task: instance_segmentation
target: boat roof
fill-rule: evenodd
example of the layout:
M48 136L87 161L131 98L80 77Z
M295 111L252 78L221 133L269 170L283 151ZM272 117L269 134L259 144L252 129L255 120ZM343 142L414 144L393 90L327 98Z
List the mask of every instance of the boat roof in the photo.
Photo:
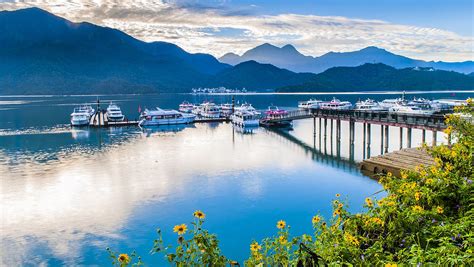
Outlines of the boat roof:
M146 115L174 115L181 114L181 113L175 110L165 110L158 107L155 108L157 109L152 109L150 110L146 109L145 111Z

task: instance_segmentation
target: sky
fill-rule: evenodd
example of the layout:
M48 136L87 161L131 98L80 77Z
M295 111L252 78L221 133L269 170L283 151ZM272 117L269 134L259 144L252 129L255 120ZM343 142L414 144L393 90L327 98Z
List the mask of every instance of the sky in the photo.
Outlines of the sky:
M167 41L178 45L188 51L207 53L219 57L228 52L240 54L262 43L271 43L278 46L292 44L305 55L318 56L328 52L344 52L357 50L369 46L376 46L398 54L418 59L429 60L457 61L474 60L474 1L470 0L289 0L139 0L128 1L124 0L0 0L0 10L12 10L33 6L38 7L75 22L85 21L100 25L119 29L139 39L146 41Z

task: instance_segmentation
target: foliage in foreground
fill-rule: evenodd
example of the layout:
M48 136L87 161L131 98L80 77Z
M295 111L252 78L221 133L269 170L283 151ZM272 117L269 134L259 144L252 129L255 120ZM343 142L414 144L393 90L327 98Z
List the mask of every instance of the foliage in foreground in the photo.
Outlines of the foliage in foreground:
M409 265L474 265L473 247L474 243L474 192L472 182L474 178L474 126L472 122L474 106L470 98L467 106L458 109L464 115L450 115L447 119L448 127L445 132L457 141L450 147L442 145L434 148L428 148L435 160L435 165L428 167L421 166L413 171L402 172L401 177L393 177L390 173L380 178L379 182L383 185L386 196L382 198L367 198L365 202L366 212L355 214L348 213L347 206L338 193L332 204L334 213L331 218L325 219L317 214L311 220L314 229L313 233L295 237L291 237L290 228L284 220L277 222L277 235L250 243L250 256L245 262L245 266L294 266L343 265L348 263L356 265L375 265L396 266L396 264ZM192 228L188 233L187 225L178 225L173 229L178 235L177 245L174 252L170 252L172 247L163 245L160 229L151 253L165 253L170 264L178 266L214 266L237 265L237 263L226 258L219 249L217 237L203 228L205 216L201 211L196 211ZM122 259L110 251L115 266L125 266L132 265L132 259L125 254L121 254ZM135 266L142 264L139 258Z

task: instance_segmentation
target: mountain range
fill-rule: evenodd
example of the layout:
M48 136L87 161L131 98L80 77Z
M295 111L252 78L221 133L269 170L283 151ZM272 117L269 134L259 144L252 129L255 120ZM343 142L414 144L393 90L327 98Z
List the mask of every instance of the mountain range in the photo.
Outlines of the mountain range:
M343 90L357 87L356 90L367 90L366 83L351 84L352 75L365 70L366 65L349 68L335 69L340 72L340 77L327 75L336 70L331 69L319 74L292 71L280 66L286 62L290 62L297 51L291 44L277 50L287 51L276 58L275 64L262 63L262 57L233 65L220 62L212 55L199 53L189 53L174 44L165 42L143 42L115 29L95 25L87 22L75 23L38 8L28 8L14 11L0 11L0 94L76 94L123 93L189 92L192 87L211 87L244 88L255 91L289 90L314 88L321 91L329 91L335 88ZM402 82L408 78L393 71L386 75L377 76L381 90L387 89L382 85L391 85L386 80L401 79L400 83L409 86L403 90L413 88L448 89L473 89L472 76L451 72L437 71L437 83L426 78L424 73L411 69L410 82L419 79L416 87L409 87L414 83ZM372 79L369 84L375 83L372 78L358 75L360 79ZM380 64L368 64L378 68L388 67ZM315 60L311 57L304 56L308 60ZM376 47L367 49L379 51ZM344 82L339 78L344 77Z
M349 52L330 52L318 57L307 56L302 54L293 46L288 44L280 48L270 44L265 43L247 51L240 56L233 53L228 53L221 57L218 61L232 65L251 60L254 60L260 63L265 63L270 64L296 72L306 72L319 73L333 67L346 66L358 66L367 63L382 63L397 68L420 67L429 67L442 70L454 71L464 73L470 73L474 71L474 61L457 62L427 61L413 59L399 55L394 54L381 48L371 46L357 51Z
M325 91L370 91L393 90L397 91L412 90L420 91L431 90L474 90L474 77L451 71L437 70L430 68L407 68L399 69L380 63L375 64L367 63L363 65L355 67L335 67L313 76L307 82L297 85L285 86L277 90L281 92L302 92Z

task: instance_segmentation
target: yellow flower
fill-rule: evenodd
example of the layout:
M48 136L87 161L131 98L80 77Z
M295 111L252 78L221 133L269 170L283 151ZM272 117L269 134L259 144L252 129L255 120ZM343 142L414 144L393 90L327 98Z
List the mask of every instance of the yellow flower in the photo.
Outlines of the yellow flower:
M416 205L412 207L412 210L415 212L422 212L423 210L423 208L421 206L417 205Z
M433 183L433 179L429 178L426 180L426 184L430 185L431 184Z
M421 192L417 192L416 191L415 196L416 201L419 201L421 198Z
M277 222L277 227L278 229L282 229L286 227L286 222L282 220L281 220Z
M395 206L396 204L396 202L394 201L389 201L385 204L388 206Z
M438 214L442 214L444 211L443 207L439 206L437 206L436 210Z
M381 219L377 217L375 217L368 219L365 223L365 225L374 224L380 225L384 225L384 223Z
M444 131L445 134L450 135L452 133L453 127L452 126L448 126Z
M366 198L365 200L366 204L368 207L372 207L373 206L373 202L372 202L371 198Z
M206 215L200 210L197 210L193 213L194 217L195 217L199 219L204 219Z
M468 105L473 103L473 99L472 98L468 98L466 101L466 102Z
M182 235L186 233L187 229L187 225L185 224L180 224L182 225L178 225L174 226L173 231L174 232L178 233L178 235Z
M321 218L319 216L315 215L314 217L313 215L312 222L314 224L315 224L319 222L320 222Z
M359 242L356 237L352 236L351 234L346 232L344 235L344 237L345 241L351 244L351 245L358 246L359 244Z
M287 242L287 240L285 236L279 236L279 240L281 244L286 244Z
M130 261L130 256L129 258L128 254L120 254L118 258L118 261L123 264L128 264Z
M333 213L333 215L334 217L341 214L341 210L340 209L336 209Z
M343 206L342 202L341 204L340 202L338 205L338 208L342 208Z
M401 176L402 179L407 179L408 177L409 176L405 173L402 173Z
M339 197L340 197L340 194L338 193L334 196Z
M250 249L252 252L256 252L262 249L262 247L256 242L255 242L250 245Z
M385 264L385 267L397 267L397 264L395 263L389 263Z

